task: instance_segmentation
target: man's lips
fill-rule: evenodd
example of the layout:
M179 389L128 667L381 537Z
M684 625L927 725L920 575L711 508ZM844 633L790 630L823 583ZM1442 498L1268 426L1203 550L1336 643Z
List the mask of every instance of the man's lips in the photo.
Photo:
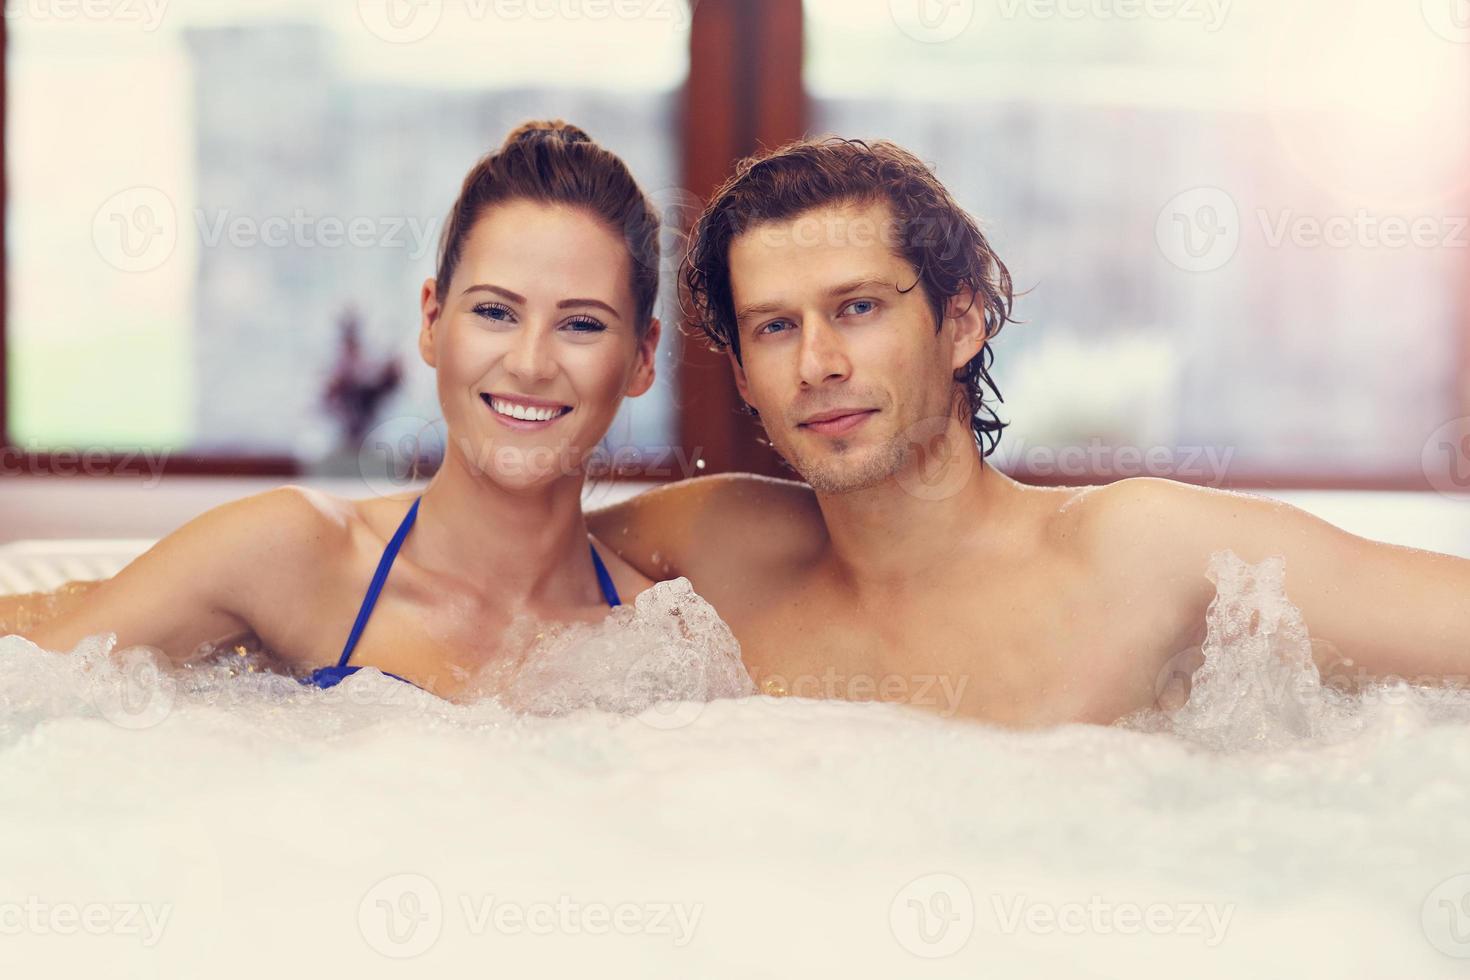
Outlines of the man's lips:
M876 409L847 408L829 410L812 416L799 424L799 427L821 434L832 435L845 433L864 423L868 418L877 413Z

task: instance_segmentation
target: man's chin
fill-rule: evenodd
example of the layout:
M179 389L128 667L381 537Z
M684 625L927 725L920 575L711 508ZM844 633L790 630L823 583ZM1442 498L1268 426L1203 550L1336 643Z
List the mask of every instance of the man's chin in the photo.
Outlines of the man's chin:
M869 489L893 477L902 463L902 454L886 443L859 449L800 454L784 454L798 474L819 494L843 494Z

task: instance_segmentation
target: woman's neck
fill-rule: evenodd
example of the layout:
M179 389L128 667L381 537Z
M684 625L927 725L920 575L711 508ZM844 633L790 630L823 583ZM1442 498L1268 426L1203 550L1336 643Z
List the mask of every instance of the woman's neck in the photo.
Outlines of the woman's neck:
M423 494L415 526L404 546L414 564L464 581L470 588L516 608L541 611L597 603L600 599L581 503L583 475L569 473L541 486L522 491L508 489L490 479L452 449Z

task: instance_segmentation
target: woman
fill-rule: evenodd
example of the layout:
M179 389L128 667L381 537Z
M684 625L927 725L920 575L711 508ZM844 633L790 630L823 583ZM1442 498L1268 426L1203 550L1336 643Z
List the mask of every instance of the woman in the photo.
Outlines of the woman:
M422 494L353 500L290 485L222 506L190 522L26 637L48 650L71 650L84 636L113 631L120 646L151 644L179 663L201 648L253 632L285 668L324 688L367 665L450 699L484 669L517 654L500 643L513 620L597 621L652 583L590 537L582 514L583 461L606 433L624 396L641 396L652 384L660 324L652 314L658 287L658 215L621 160L566 123L524 124L468 174L442 238L436 275L422 286L419 353L436 372L438 396L448 431L445 460Z

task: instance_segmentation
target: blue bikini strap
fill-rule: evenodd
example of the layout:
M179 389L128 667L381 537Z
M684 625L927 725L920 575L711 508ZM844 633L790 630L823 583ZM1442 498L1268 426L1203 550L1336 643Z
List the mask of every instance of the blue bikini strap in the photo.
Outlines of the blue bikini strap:
M595 547L590 545L592 556L601 589L607 604L611 607L615 607L621 604L619 596L608 570L600 557Z
M338 667L345 667L366 625L392 565L401 546L416 518L421 498L416 498L383 553L338 663Z

